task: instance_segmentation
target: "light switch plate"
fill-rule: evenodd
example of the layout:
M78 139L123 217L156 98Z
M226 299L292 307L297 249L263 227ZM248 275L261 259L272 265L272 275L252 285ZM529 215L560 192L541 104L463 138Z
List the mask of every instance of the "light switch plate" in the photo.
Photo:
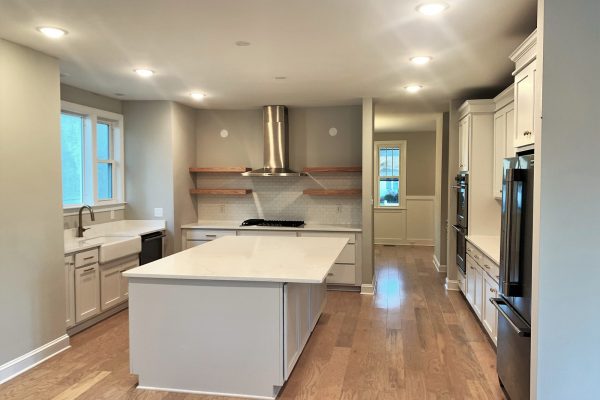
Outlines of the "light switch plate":
M110 218L111 220L115 219L115 214L114 210L111 210L110 213Z
M157 217L163 217L163 208L154 208L154 216Z

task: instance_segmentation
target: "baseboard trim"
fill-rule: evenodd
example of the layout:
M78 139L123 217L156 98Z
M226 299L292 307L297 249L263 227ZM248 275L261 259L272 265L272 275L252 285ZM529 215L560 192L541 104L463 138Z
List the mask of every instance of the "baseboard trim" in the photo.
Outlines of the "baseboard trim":
M187 394L195 394L215 396L232 397L236 398L259 399L275 399L276 395L271 397L269 396L262 396L242 394L215 392L204 391L190 390L169 388L157 387L141 385L138 385L136 389L166 392L182 393Z
M441 265L436 255L433 255L433 260L434 266L437 272L446 272L447 268L446 265Z
M54 356L69 348L70 348L69 336L66 334L45 344L27 353L0 366L0 385L10 380Z
M405 239L383 238L374 238L374 245L383 245L406 246L421 246L434 247L434 242L430 239Z
M363 295L374 295L375 293L375 285L373 284L362 284L361 287L360 294Z
M460 289L458 280L451 280L447 278L446 277L445 289L449 291L459 291Z

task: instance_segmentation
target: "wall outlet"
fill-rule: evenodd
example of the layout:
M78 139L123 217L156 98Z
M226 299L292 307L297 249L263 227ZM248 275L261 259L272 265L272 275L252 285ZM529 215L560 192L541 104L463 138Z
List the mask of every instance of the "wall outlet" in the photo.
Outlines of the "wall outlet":
M163 208L154 208L154 217L163 217Z
M111 210L110 213L110 218L111 220L115 219L115 214L114 210Z

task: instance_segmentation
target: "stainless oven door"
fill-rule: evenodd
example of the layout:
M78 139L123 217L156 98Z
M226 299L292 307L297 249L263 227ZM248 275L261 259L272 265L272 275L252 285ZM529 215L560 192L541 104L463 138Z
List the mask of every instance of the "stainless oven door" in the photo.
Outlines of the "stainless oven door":
M466 274L466 229L459 225L453 225L453 227L456 232L456 261L457 267L461 270L463 274Z

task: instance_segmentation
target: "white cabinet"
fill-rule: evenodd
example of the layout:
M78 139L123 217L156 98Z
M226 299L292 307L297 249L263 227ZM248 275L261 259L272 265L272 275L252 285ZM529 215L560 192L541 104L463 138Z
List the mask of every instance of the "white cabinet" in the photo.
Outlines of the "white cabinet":
M297 361L310 334L311 326L310 297L310 285L306 284L286 283L284 286L284 377L287 380Z
M75 269L75 322L78 323L97 315L100 311L100 295L99 291L100 287L99 280L99 265L97 263L80 267Z
M510 58L515 64L514 79L514 100L515 120L514 143L515 148L531 145L535 142L535 137L539 130L540 112L539 102L540 102L541 91L537 67L536 55L537 53L537 34L535 30L511 55Z
M236 232L238 236L268 236L291 237L296 237L297 235L296 231L288 231L286 230L278 231L256 230L241 230Z
M496 111L494 115L494 150L493 173L493 196L498 199L502 199L503 161L505 158L514 157L515 153L513 144L515 132L514 89L512 85L494 99L496 106Z
M64 256L65 273L66 291L66 327L69 328L75 324L75 267L74 258L71 254L70 256Z
M470 114L462 118L459 122L459 152L458 150L459 158L459 171L469 171L469 150L471 130L470 128L471 124L471 119Z
M473 305L475 301L475 288L477 276L476 274L475 265L474 261L471 260L469 256L467 256L466 261L466 291L465 296L469 303Z
M326 294L327 286L325 282L320 284L312 284L310 287L310 330L313 330L322 312L326 302Z
M515 75L515 93L516 127L514 139L514 147L520 147L530 145L534 143L537 130L537 119L535 118L536 96L536 87L538 79L537 74L537 66L534 60L528 66Z
M127 300L128 296L128 280L122 275L126 270L139 266L137 255L124 260L119 260L106 264L100 265L100 274L101 310L105 311Z
M483 311L483 294L484 285L483 272L479 266L475 264L474 273L475 271L474 282L475 286L474 291L473 308L477 316L481 319Z
M483 306L481 320L484 327L495 344L497 341L497 333L498 313L495 307L491 304L490 299L494 298L498 296L498 283L495 281L488 275L484 273L483 276L484 280L483 293Z

